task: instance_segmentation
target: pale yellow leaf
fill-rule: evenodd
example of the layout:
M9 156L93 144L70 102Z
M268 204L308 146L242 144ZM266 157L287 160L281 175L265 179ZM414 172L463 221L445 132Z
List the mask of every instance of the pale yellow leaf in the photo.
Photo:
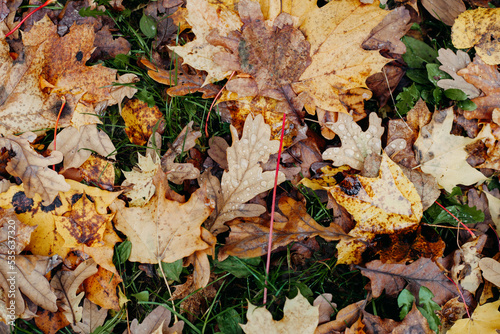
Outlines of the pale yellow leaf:
M440 88L447 89L458 89L466 93L468 98L471 99L478 97L480 94L480 90L473 85L469 83L461 76L457 74L457 71L467 67L471 60L468 54L461 50L459 50L455 53L450 49L441 48L438 51L439 56L436 58L443 64L438 68L450 75L453 79L442 79L437 82L437 84Z
M282 320L278 321L273 320L271 313L263 307L258 308L250 303L248 304L247 319L247 324L241 326L246 334L287 334L292 333L313 334L318 326L319 310L319 306L311 306L305 297L303 297L299 291L296 297L291 300L287 298L284 308L284 316Z
M128 203L131 207L138 206L142 206L147 203L154 194L156 189L153 183L153 178L160 166L159 159L158 157L155 163L150 155L145 156L145 157L138 153L138 161L137 165L131 172L123 171L123 173L126 179L122 184L123 187L132 186L132 189L125 191L126 196L132 200Z
M497 334L497 331L500 327L500 313L498 309L500 305L500 300L494 302L485 304L477 307L474 311L470 319L461 319L456 322L447 333L450 334Z
M479 266L481 269L484 278L498 287L500 287L500 263L497 261L491 258L485 257L486 258L482 258L479 262Z

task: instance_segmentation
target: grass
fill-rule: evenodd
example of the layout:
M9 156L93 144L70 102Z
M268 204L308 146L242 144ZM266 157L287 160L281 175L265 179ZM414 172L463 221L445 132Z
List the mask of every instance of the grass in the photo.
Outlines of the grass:
M261 306L265 277L265 263L259 258L247 260L231 257L222 263L211 259L211 268L216 277L205 290L211 289L211 295L200 300L199 313L186 313L181 311L191 295L181 300L169 301L170 295L158 270L158 266L129 262L130 242L126 241L115 247L114 263L123 280L119 287L122 293L130 300L127 304L127 311L110 312L104 326L93 333L120 333L127 328L127 322L137 318L140 323L158 304L166 307L186 323L184 333L214 333L221 330L225 333L237 333L242 331L237 324L244 322L248 302ZM282 318L285 297L293 298L299 291L311 301L321 293L332 293L338 310L352 303L366 298L367 293L363 286L369 281L356 270L351 270L347 265L336 265L335 243L316 238L320 248L311 258L301 258L292 253L290 245L272 255L272 266L268 283L269 292L267 309L272 312L275 319ZM119 30L117 34L126 38L133 45L130 53L105 62L106 66L117 69L120 74L133 73L142 79L135 85L138 90L137 97L148 103L157 105L165 115L166 126L161 154L165 152L184 126L192 120L198 128L203 128L211 101L202 99L200 93L179 97L166 97L164 93L165 87L153 81L137 63L139 57L152 58L152 39L146 37L141 31L139 23L142 12L138 9L145 4L138 1L124 1L125 8L136 8L122 13L111 11L106 1L99 1L108 8L106 15L112 18ZM124 179L121 170L130 171L137 162L137 153L145 154L146 147L131 144L124 130L124 124L117 107L109 107L101 119L102 123L99 127L109 135L115 145L117 154L117 185ZM415 29L429 30L428 44L437 48L450 46L450 28L430 18ZM308 212L317 222L328 224L332 219L332 212L325 207L316 195L303 188L298 188L306 198ZM382 295L367 306L367 311L380 316L397 319L399 313L395 300ZM225 136L229 134L229 126L222 122L217 112L212 112L208 126L209 135ZM18 320L14 333L41 333L30 321ZM180 281L184 281L189 269L174 267L168 275L170 285L176 285L175 276L180 276ZM455 232L449 229L437 230L446 241L451 243L456 237ZM199 142L199 150L207 150L208 141L203 132ZM49 132L42 143L48 144L54 132ZM424 221L432 222L435 217L427 212ZM378 111L378 105L373 101L367 104ZM311 128L319 133L319 127L311 122ZM67 327L58 333L72 333ZM451 103L445 99L440 104ZM400 87L394 96L402 92ZM222 234L218 242L225 240ZM285 189L294 187L288 184Z

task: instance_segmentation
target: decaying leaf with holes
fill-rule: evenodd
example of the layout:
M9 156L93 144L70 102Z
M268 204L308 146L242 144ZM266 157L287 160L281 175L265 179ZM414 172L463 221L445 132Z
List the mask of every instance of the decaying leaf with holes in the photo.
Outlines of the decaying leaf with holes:
M320 225L308 214L304 203L295 200L289 197L283 196L279 201L278 206L284 216L282 221L275 221L273 232L273 237L272 250L285 246L293 242L315 237L319 236L328 241L339 240L347 236L339 226L332 222L328 228ZM231 228L231 232L224 245L220 250L218 256L220 262L226 259L229 255L236 256L240 258L249 258L261 256L267 254L270 229L269 228L269 220L260 218L252 218L247 220L239 219L232 221L229 225Z
M337 246L338 252L338 263L355 264L362 262L361 256L370 241L378 234L390 234L409 231L417 229L423 214L420 198L414 186L403 173L401 169L384 154L380 168L379 176L375 178L348 176L336 186L327 188L336 201L348 211L357 223L355 228L348 233L353 239L341 240Z
M381 120L376 113L371 113L369 117L370 126L364 133L361 128L353 119L349 114L339 113L337 122L326 125L339 136L342 143L341 147L330 148L324 151L323 155L323 159L328 160L333 160L333 166L339 166L348 165L353 168L362 171L365 158L372 153L380 154L381 150L381 139L384 129L381 125ZM404 141L398 142L397 145L401 145L402 150L406 144Z
M458 89L463 91L469 99L477 98L480 94L480 90L473 85L469 83L461 76L456 73L467 66L471 61L471 60L468 54L461 50L457 50L456 54L450 49L441 48L438 51L439 56L437 58L442 64L439 69L449 74L453 79L442 79L437 82L438 87L445 89Z
M133 188L125 191L126 196L132 200L129 203L130 206L142 206L148 202L154 194L156 189L153 180L154 175L155 175L160 167L160 160L157 155L157 159L153 159L151 155L142 156L139 152L138 155L138 161L137 165L131 172L123 171L123 173L126 179L123 181L122 186L127 187L131 186Z
M500 34L500 9L496 8L478 8L473 10L468 10L460 14L453 24L451 37L454 46L458 49L466 49L474 47L478 56L480 56L486 64L495 65L500 63L500 45L498 41Z
M168 188L167 177L160 167L153 180L156 188L155 194L148 203L141 207L125 207L125 203L121 200L115 201L110 208L116 213L115 220L116 228L124 233L132 243L132 249L129 260L136 262L159 264L161 261L171 263L190 255L196 251L212 247L202 239L202 229L201 225L212 213L215 203L206 196L206 184L192 194L188 202L182 203L165 198Z
M53 202L59 191L68 191L70 187L62 175L48 168L49 165L53 165L61 162L62 158L61 152L55 151L48 157L44 157L36 152L30 145L36 138L35 134L31 132L27 132L19 136L8 135L5 137L0 137L0 147L12 153L12 156L6 166L6 171L13 176L21 178L25 190L26 196L33 198L38 194L42 199L44 204L48 205Z
M0 132L6 134L50 128L54 127L62 103L60 97L65 96L68 103L59 122L60 126L68 126L73 113L80 106L87 112L94 112L94 108L99 108L99 104L109 105L116 102L110 94L112 82L116 80L116 71L105 67L100 64L90 67L84 65L92 54L95 35L93 26L89 24L76 25L72 26L70 32L63 37L58 37L57 28L47 16L33 25L29 32L23 34L23 43L25 52L24 61L15 63L8 53L9 49L4 38L0 43L0 58L3 65L0 70L0 82L4 83L0 100Z
M64 157L63 168L65 170L69 168L78 168L91 156L92 152L95 152L106 158L114 159L115 148L110 138L105 132L98 129L97 128L96 124L82 126L78 129L74 127L67 127L57 134L56 141L56 150L62 153ZM54 147L54 141L49 145L50 149Z
M247 323L241 326L245 334L276 333L296 333L313 334L318 326L319 318L319 307L310 305L308 300L299 292L295 298L286 300L284 308L284 317L279 321L273 320L271 313L264 307L258 308L249 302L247 314Z
M55 291L57 298L59 308L63 314L70 323L77 323L82 319L83 307L79 306L80 302L84 295L84 292L78 293L77 292L84 280L98 272L95 262L91 259L80 263L74 271L58 271L52 279L50 285Z
M192 126L194 121L191 121L181 132L161 159L161 166L164 171L168 173L167 176L168 180L177 184L181 184L184 180L191 179L197 179L201 172L191 163L176 163L175 161L176 157L184 152L186 152L196 145L196 141L201 135L201 131L193 131Z
M125 123L125 131L127 135L132 143L141 146L145 145L153 133L156 127L157 131L163 133L164 127L163 114L156 105L152 107L149 107L147 102L144 102L138 99L133 99L126 102L121 112L121 115Z
M453 265L451 269L451 276L454 281L460 284L461 287L474 295L479 286L483 281L481 271L479 264L481 257L482 250L486 241L486 235L482 235L482 236L463 244L460 249L456 250L453 257Z
M444 188L447 192L451 192L454 187L459 184L467 185L471 185L486 179L484 175L467 163L467 153L465 150L465 146L477 140L450 134L453 121L453 112L452 107L434 112L431 122L421 128L419 135L414 145L414 149L417 161L420 165L423 172L434 176L440 186Z
M224 172L221 182L209 172L205 172L203 179L208 180L208 193L210 198L214 200L216 204L214 212L206 225L209 230L216 235L229 229L223 223L238 217L255 217L267 211L261 204L245 204L255 196L274 187L275 172L271 171L263 172L259 162L266 163L270 155L276 153L279 148L279 141L269 140L271 131L269 125L265 124L262 115L257 115L254 120L250 114L246 120L241 139L239 139L237 130L231 125L232 145L227 150L228 171ZM279 171L277 183L285 182L285 175Z

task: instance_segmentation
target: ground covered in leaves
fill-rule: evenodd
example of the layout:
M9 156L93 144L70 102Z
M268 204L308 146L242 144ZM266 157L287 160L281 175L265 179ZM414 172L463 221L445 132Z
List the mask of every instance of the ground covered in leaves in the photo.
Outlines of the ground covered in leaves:
M309 1L299 0L220 1L204 0L109 0L47 1L42 9L38 0L0 0L0 327L15 333L472 333L497 333L500 328L500 241L500 140L500 10L498 1L470 0Z

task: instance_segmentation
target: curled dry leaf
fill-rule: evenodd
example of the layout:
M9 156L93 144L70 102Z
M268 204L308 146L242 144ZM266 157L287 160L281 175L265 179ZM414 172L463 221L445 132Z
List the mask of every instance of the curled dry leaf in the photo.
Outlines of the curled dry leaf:
M313 218L308 214L304 203L297 201L285 196L279 199L278 206L284 216L283 220L275 223L273 231L273 237L272 250L285 246L295 241L298 241L319 236L328 241L339 240L346 236L344 232L339 226L332 222L329 227L324 227L315 222ZM264 255L268 252L269 228L269 220L260 218L245 220L235 220L230 223L231 232L224 245L219 252L219 261L222 261L230 255L236 256L242 258L250 258Z
M461 50L457 50L456 54L450 49L441 48L438 51L439 56L437 58L442 64L439 69L449 74L453 79L442 79L437 82L437 84L440 88L447 89L460 89L466 94L469 99L474 99L480 95L480 90L473 85L469 83L461 76L457 74L458 71L466 67L471 61L469 55L465 52Z
M196 179L199 175L199 170L191 163L178 163L174 162L176 157L182 153L187 151L196 145L196 141L201 135L201 131L193 131L192 126L194 121L191 121L181 132L177 137L172 145L161 159L161 165L164 171L168 173L167 176L168 180L177 184L181 184L185 179Z
M279 148L279 141L270 140L270 126L264 123L263 115L257 115L254 120L250 114L245 123L241 139L238 138L237 130L232 126L230 126L233 143L227 150L228 171L223 174L221 182L207 171L202 178L208 180L208 195L216 204L214 212L206 227L215 235L228 230L224 223L238 217L255 217L265 212L265 208L257 204L244 204L257 195L274 187L275 171L262 172L259 162L266 163L270 154L276 153ZM277 183L285 181L285 175L279 171Z
M479 262L479 266L482 272L483 277L490 282L494 284L498 287L500 287L500 263L497 261L491 258L485 257L486 258L482 258Z
M338 185L327 189L335 200L349 212L357 223L355 228L348 233L355 239L341 240L337 246L338 252L338 263L361 263L361 256L367 245L377 234L392 234L417 229L423 213L421 200L414 186L403 173L401 169L384 154L382 160L378 178L354 177L348 176Z
M132 186L132 189L125 191L126 196L132 200L128 203L131 207L142 206L148 202L154 194L156 189L153 180L154 175L155 175L160 167L160 160L158 157L156 164L151 155L146 155L145 157L138 153L138 161L137 165L131 172L123 171L123 173L126 179L122 184L123 187Z
M131 322L130 327L130 332L128 329L123 332L123 334L140 334L147 333L170 334L181 334L183 330L184 325L184 321L179 321L170 327L169 328L169 324L171 319L171 312L163 306L158 306L145 318L140 325L137 319L135 319Z
M92 152L96 152L102 156L114 159L116 156L111 154L116 150L110 138L105 132L98 130L96 124L82 126L78 129L74 127L67 127L57 134L56 141L56 150L62 153L64 157L63 166L65 170L69 168L78 168L91 156ZM48 146L52 148L54 147L54 141Z
M116 228L124 233L132 243L132 249L129 260L136 262L159 264L161 261L171 263L190 255L197 250L204 250L210 246L202 238L202 229L201 225L212 212L214 207L214 202L206 197L206 186L204 185L192 194L188 202L181 203L165 198L168 187L167 177L163 171L159 169L153 180L156 187L155 194L147 204L142 207L125 207L124 201L115 201L110 208L116 213L115 220Z
M67 320L71 323L77 323L82 319L83 309L79 304L85 293L83 291L77 295L78 289L85 279L86 279L98 272L96 263L91 259L83 262L73 271L58 271L52 279L50 285L54 289L57 296L58 304Z
M447 278L442 270L431 259L421 258L416 261L408 265L404 264L385 264L378 260L373 261L366 264L366 268L359 268L364 276L370 278L373 297L376 298L380 296L385 289L386 295L395 296L409 283L409 290L417 297L421 285L426 287L436 296L432 299L438 304L442 304L451 298L457 296L458 292L454 284Z
M345 307L338 312L335 320L326 323L319 326L318 329L319 334L336 333L332 331L340 332L344 330L349 327L359 319L362 309L367 302L362 300L351 304Z
M279 321L273 320L270 312L263 307L258 308L249 302L247 314L247 324L241 326L245 334L275 333L279 334L294 333L313 334L318 326L319 312L318 307L311 306L305 297L303 297L299 291L295 298L286 300L284 308L284 317Z
M466 49L474 47L478 56L487 64L492 65L500 64L500 45L498 41L500 28L500 9L496 8L478 8L473 10L468 10L461 13L455 21L452 28L452 41L454 46L458 49Z
M104 308L98 309L98 306L86 298L85 297L83 305L82 318L80 322L71 325L73 330L75 333L82 334L90 334L94 332L98 327L103 325L105 320L107 316L108 310Z
M466 160L468 154L465 150L465 146L477 140L450 134L453 122L453 112L452 107L434 112L431 122L421 128L419 136L415 142L414 147L416 158L420 165L422 171L435 177L439 185L449 192L458 184L471 185L486 179L483 174L468 164Z
M361 128L353 119L349 114L339 113L337 122L326 125L341 138L342 143L341 147L330 148L324 151L323 155L323 159L328 160L333 160L333 165L338 166L348 165L355 169L361 170L363 167L364 159L372 153L380 154L381 148L381 139L384 129L381 125L381 119L375 113L371 113L369 117L370 121L370 126L364 133Z
M0 285L3 290L2 305L0 313L0 317L5 322L11 319L7 316L12 314L6 309L14 303L15 307L15 317L30 318L34 315L28 308L27 302L23 298L29 299L33 303L49 311L56 312L58 308L56 304L56 294L52 290L48 281L45 276L49 270L50 258L45 256L29 255L16 255L12 261L12 255L0 254ZM13 283L14 281L14 299L8 297L9 292Z
M19 136L8 135L5 137L0 138L0 147L13 152L14 155L7 164L6 171L12 175L21 178L27 196L33 198L37 193L41 196L45 205L52 203L59 191L68 191L70 187L62 175L48 168L49 165L53 165L61 162L62 158L61 152L55 151L48 157L44 157L37 153L30 145L36 138L35 134L31 132L27 132Z

